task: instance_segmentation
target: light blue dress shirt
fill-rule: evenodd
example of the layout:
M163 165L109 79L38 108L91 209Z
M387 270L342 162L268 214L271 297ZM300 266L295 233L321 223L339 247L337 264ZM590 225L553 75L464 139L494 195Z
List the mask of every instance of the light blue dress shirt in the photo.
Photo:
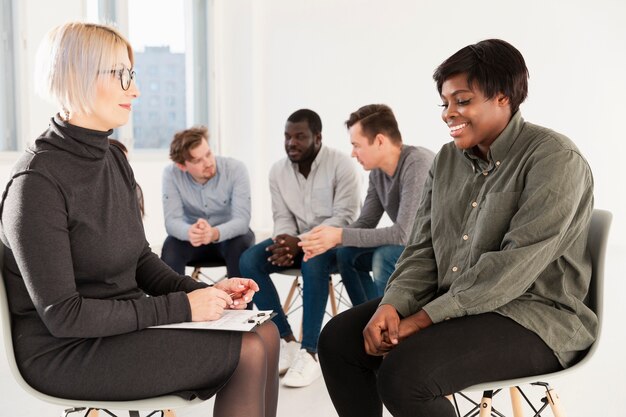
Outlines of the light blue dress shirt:
M224 241L246 233L249 229L251 214L251 199L249 175L247 169L243 163L232 158L216 156L216 162L217 170L216 175L204 184L197 183L188 172L184 172L173 164L166 167L163 173L163 183L162 187L165 224L168 235L184 241L188 241L188 229L200 218L204 218L212 226L217 228L220 233L219 241Z

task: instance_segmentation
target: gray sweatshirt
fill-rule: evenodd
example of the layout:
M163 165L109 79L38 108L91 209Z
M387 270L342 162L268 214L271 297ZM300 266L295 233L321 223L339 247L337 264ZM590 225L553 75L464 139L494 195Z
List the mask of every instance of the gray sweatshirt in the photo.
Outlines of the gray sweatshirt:
M434 153L426 148L403 145L397 167L392 177L380 169L375 169L370 172L368 191L359 218L343 230L342 241L343 246L366 247L376 247L384 245L406 245L413 224L425 181L434 157ZM376 228L385 211L394 224L388 227Z

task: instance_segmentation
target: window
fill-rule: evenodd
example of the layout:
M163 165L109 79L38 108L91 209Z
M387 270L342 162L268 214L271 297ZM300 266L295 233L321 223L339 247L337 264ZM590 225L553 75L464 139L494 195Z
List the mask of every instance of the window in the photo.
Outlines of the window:
M127 34L135 52L135 69L137 73L137 85L142 95L134 101L131 125L133 137L134 148L168 148L174 133L195 124L208 125L209 116L208 101L208 8L208 2L203 0L184 1L158 0L87 0L88 12L95 13L100 21L122 22L120 29ZM193 62L194 71L187 70L186 66ZM186 74L193 74L193 79L187 81ZM186 45L186 39L191 39L190 45ZM159 115L155 118L151 117L154 112ZM191 93L186 90L189 85Z
M13 21L12 0L0 0L0 150L4 151L9 150L17 150L17 126L15 82L15 57Z
M135 67L138 75L137 82L141 95L133 107L138 111L149 110L149 120L145 121L133 115L133 125L141 135L134 138L134 147L139 148L168 147L175 132L187 128L185 77L186 54L185 39L185 26L183 2L174 2L170 0L133 0L128 2L129 12L129 39L135 50ZM171 88L166 99L161 98L162 89L170 90L170 86L182 86L182 88ZM181 104L177 106L167 105L173 101ZM164 31L163 22L167 22L168 29Z

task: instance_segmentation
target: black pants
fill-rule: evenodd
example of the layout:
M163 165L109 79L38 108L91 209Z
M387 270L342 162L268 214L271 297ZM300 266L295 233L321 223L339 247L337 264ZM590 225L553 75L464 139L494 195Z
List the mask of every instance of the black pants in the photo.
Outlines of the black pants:
M552 350L535 334L510 319L495 313L489 313L458 318L435 324L404 340L383 358L365 354L362 331L377 308L380 298L355 307L335 317L324 327L319 340L319 357L326 385L336 410L341 417L352 416L381 416L383 402L393 416L454 417L455 413L452 403L444 397L478 383L534 375L557 371L562 368Z
M161 259L179 274L183 275L185 271L185 266L191 262L212 261L225 262L228 277L240 277L239 263L239 259L242 253L248 248L254 245L255 239L254 233L250 230L246 234L235 237L231 239L216 243L194 247L187 241L181 241L169 235L164 242L161 255Z

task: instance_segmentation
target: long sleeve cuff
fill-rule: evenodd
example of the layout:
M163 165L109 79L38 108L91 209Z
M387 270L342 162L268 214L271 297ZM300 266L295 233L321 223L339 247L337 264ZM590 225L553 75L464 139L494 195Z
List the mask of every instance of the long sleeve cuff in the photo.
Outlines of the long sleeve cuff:
M379 305L386 304L392 305L402 317L407 317L417 311L419 306L418 306L414 297L408 292L400 288L399 289L388 287Z
M459 306L455 300L449 293L446 293L431 301L422 308L429 316L434 324L448 319L462 316L467 313Z

